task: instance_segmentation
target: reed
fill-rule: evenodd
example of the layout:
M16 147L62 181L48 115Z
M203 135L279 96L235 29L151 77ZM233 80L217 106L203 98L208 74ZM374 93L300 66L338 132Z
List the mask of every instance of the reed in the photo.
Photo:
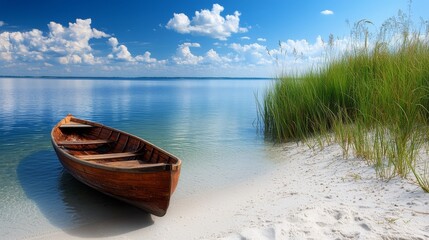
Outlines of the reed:
M335 58L330 57L326 65L319 69L313 69L301 75L284 76L278 77L265 94L259 108L259 115L262 122L265 136L273 141L296 141L316 136L320 137L334 136L334 140L341 145L346 156L352 152L375 166L378 176L387 179L397 175L405 177L412 173L418 183L425 191L429 191L429 176L427 168L419 172L415 165L418 153L427 142L429 123L429 36L418 31L411 32L409 26L400 28L394 35L391 27L403 20L399 17L389 19L381 28L376 40L371 43L367 28L356 27L364 38L364 45L359 40L352 44L351 50ZM365 20L365 24L371 23Z

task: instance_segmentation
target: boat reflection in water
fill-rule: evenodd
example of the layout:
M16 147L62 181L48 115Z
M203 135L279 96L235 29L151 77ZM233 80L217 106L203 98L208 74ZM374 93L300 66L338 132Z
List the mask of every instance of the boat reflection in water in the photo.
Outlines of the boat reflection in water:
M37 206L41 212L51 224L74 236L83 237L103 237L114 236L126 233L152 225L153 221L151 215L132 206L98 192L92 189L76 180L68 173L64 171L53 150L46 150L34 153L23 159L20 163L17 170L19 180L24 191L28 198L32 200Z

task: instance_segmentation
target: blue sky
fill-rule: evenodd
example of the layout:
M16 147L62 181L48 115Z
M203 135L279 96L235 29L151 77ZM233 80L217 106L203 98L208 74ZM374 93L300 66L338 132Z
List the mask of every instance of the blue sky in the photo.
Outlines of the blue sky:
M330 34L334 35L339 48L347 44L352 24L362 19L368 19L375 24L368 27L374 31L388 18L397 14L400 9L408 13L408 0L362 0L358 1L344 0L316 1L305 0L227 1L190 0L104 1L61 1L28 1L0 1L0 75L108 76L125 77L150 76L213 76L236 77L273 77L281 71L298 72L320 63ZM429 19L429 0L414 0L411 5L411 14L415 25L419 27L421 22L420 18ZM282 62L279 67L274 57L282 54ZM298 53L299 59L293 52Z

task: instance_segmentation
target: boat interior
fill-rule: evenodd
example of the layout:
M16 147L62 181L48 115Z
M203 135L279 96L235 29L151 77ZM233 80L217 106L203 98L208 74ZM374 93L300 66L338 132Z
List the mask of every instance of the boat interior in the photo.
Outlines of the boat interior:
M91 123L78 119L71 119L70 121L64 122L54 129L54 140L60 148L77 158L84 161L89 161L107 166L116 167L133 168L165 165L178 163L178 159L155 147L150 143L131 135L99 124Z

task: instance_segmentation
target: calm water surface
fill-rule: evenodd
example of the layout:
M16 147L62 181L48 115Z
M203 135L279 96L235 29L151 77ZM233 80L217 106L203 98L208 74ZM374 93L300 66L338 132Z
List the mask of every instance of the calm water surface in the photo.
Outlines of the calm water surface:
M59 228L67 230L93 223L100 219L135 212L134 208L105 196L79 183L64 171L57 159L50 142L50 129L67 114L71 113L78 117L100 122L144 138L180 157L183 161L181 178L173 199L190 197L208 190L221 188L255 176L267 170L274 164L267 153L268 144L257 133L255 126L256 115L255 92L261 93L269 85L270 80L231 79L227 80L200 79L136 80L46 79L22 79L0 78L0 239L20 238L46 234ZM140 215L133 220L139 221L150 216Z

